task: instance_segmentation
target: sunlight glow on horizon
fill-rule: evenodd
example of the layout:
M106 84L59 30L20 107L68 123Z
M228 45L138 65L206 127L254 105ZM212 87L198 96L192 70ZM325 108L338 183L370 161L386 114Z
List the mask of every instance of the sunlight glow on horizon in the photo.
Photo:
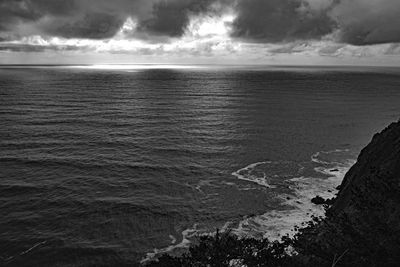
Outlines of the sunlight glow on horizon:
M68 68L88 69L107 70L135 70L156 69L195 69L206 68L205 66L197 65L189 65L169 64L95 64L91 65L84 65L68 66Z

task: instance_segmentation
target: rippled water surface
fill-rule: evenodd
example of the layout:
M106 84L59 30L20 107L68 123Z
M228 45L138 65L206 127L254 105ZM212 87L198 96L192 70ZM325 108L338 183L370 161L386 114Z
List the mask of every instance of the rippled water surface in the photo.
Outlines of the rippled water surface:
M312 214L322 212L308 201L317 194L330 196L362 147L367 144L373 134L400 117L400 72L396 69L244 68L203 67L202 68L124 69L58 67L0 68L0 262L18 266L85 264L99 263L130 264L151 256L158 252L186 246L193 235L229 226L242 235L277 237Z

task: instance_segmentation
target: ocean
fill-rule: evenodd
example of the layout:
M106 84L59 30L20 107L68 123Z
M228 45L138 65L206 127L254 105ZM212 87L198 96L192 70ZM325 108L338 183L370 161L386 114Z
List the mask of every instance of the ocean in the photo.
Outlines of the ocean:
M323 208L310 202L314 196L333 197L345 173L374 134L400 117L400 68L320 67L214 66L120 65L116 66L4 66L0 68L0 266L131 266L155 257L163 252L178 252L187 247L198 235L228 229L239 235L277 239L314 215L323 215Z

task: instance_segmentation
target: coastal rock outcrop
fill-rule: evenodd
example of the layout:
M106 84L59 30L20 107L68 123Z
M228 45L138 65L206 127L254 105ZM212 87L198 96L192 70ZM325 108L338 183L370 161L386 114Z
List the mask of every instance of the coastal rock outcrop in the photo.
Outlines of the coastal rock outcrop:
M314 226L306 229L298 236L297 249L302 255L307 255L314 260L317 258L329 266L338 259L336 266L400 266L400 121L390 125L380 133L375 135L372 140L361 152L355 165L349 170L340 186L339 192L333 204L327 211L326 218Z

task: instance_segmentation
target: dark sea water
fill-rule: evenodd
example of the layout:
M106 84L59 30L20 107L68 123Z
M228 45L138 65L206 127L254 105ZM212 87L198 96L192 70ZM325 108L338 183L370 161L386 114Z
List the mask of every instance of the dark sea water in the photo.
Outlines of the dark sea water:
M384 68L304 68L226 67L170 68L124 67L116 69L81 67L6 67L0 68L0 266L53 266L130 265L165 251L175 251L185 247L196 234L211 233L217 228L232 228L238 235L277 238L314 214L321 215L322 211L309 200L317 194L328 197L335 193L335 189L363 146L367 145L373 134L400 117L400 70Z

